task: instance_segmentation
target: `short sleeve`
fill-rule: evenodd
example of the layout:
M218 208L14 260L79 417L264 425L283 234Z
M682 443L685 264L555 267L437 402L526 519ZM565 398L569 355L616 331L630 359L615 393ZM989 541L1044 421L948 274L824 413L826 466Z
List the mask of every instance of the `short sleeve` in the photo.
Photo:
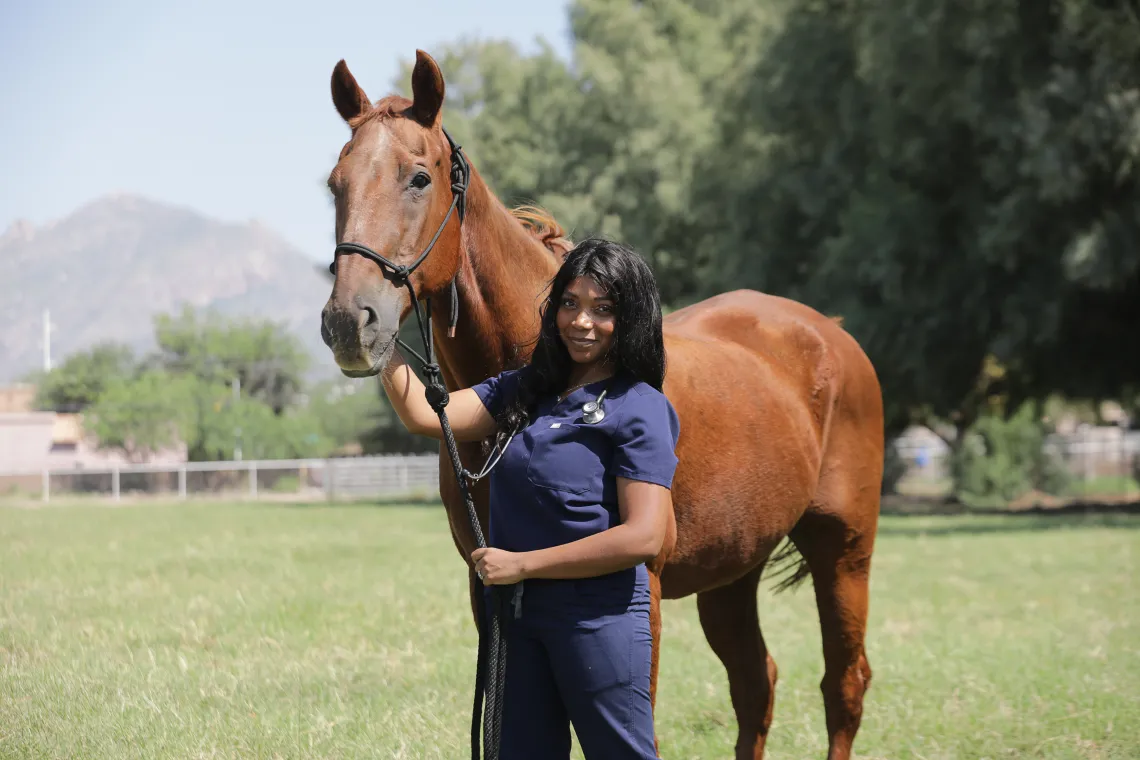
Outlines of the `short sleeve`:
M521 370L506 370L483 381L471 387L492 416L496 416L517 392L521 379L520 374Z
M665 395L655 390L643 395L632 389L620 411L614 434L615 449L608 474L629 479L654 483L669 488L678 462L675 452L679 431L679 419L672 405Z

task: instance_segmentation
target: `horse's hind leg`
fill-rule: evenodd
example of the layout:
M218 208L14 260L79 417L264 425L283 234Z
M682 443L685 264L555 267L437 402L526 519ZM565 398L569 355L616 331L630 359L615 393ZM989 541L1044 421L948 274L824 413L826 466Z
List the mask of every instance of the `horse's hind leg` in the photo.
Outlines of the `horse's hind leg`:
M708 642L726 668L732 701L739 728L735 754L736 760L761 760L772 717L777 670L775 662L768 652L759 627L757 593L762 567L758 567L747 575L730 584L698 594L697 603L701 624Z
M848 760L861 721L864 695L871 682L871 670L863 648L868 608L869 571L878 510L876 490L874 504L855 512L861 519L849 519L813 505L792 531L791 536L807 563L813 580L821 629L825 668L821 689L823 693L829 742L828 760Z

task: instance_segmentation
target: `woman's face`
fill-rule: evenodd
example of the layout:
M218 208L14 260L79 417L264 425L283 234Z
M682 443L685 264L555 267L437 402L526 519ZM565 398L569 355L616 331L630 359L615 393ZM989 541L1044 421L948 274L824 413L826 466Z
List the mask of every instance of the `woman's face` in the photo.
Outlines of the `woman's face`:
M616 325L616 304L591 276L576 278L565 288L557 310L556 321L559 333L573 361L580 364L591 364L605 358L613 344Z

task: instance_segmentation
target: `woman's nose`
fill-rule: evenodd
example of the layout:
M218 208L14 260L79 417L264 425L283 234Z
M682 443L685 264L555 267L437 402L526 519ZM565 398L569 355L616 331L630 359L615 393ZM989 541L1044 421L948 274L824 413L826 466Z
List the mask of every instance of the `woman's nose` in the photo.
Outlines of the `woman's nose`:
M571 324L581 329L588 329L592 326L592 322L586 310L580 310Z

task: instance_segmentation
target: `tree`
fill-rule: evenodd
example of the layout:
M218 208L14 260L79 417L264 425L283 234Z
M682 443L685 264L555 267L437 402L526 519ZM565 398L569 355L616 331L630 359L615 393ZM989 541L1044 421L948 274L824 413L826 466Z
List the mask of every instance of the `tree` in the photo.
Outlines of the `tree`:
M708 290L706 281L716 266L715 251L701 247L694 230L697 220L688 192L700 157L714 144L729 71L753 42L756 29L767 22L768 11L743 0L618 2L579 0L571 5L571 23L575 41L575 59L569 66L546 47L534 56L524 56L508 43L465 43L451 47L438 57L448 85L444 119L498 195L508 204L536 203L550 210L575 240L595 233L627 242L643 254L655 269L664 303L675 306L694 300ZM397 85L407 88L409 65Z
M90 406L85 416L86 429L97 439L99 448L121 451L131 462L144 462L161 450L174 447L186 439L187 431L191 430L193 379L175 377L160 371L148 371L133 379L115 378L108 383L95 403Z
M1075 395L1117 392L1140 377L1140 357L1119 352L1140 321L1140 127L1140 27L1125 3L1064 1L969 3L929 0L889 4L795 0L783 3L783 19L760 44L760 56L735 74L739 107L725 113L720 141L706 157L691 194L711 245L730 257L720 287L747 285L796 298L838 315L873 358L894 420L929 414L953 418L966 428L991 392L1010 393L1009 408L1058 388ZM996 384L983 375L987 361L1004 368Z
M575 1L570 8L575 58L566 64L545 49L529 57L502 43L463 43L440 58L448 83L447 121L501 197L509 203L534 201L552 210L576 238L597 232L628 241L650 258L669 307L729 289L750 287L800 300L843 319L880 372L891 431L913 421L947 419L960 434L1000 396L1009 410L1059 390L1072 397L1136 397L1140 382L1140 352L1125 352L1140 319L1140 85L1140 27L1132 4L1107 0L1000 0L994 3L905 0L900 4L799 0L760 4L734 0Z
M171 373L190 374L207 384L228 384L237 378L242 393L261 400L279 415L293 402L303 385L303 376L310 360L297 338L283 326L268 320L226 319L215 313L199 314L187 305L179 315L160 315L154 320L158 353L153 362Z
M378 383L351 381L326 381L315 386L309 393L308 412L319 421L320 429L336 448L365 441L371 437L372 431L401 425Z
M206 415L194 447L195 451L206 460L229 460L234 458L236 446L240 446L242 457L246 459L286 459L326 456L332 449L332 441L322 433L320 421L310 411L291 409L282 414L277 414L265 403L256 399L243 398L235 402L218 402L213 414Z
M107 341L88 350L69 355L61 365L36 378L36 392L35 405L37 409L61 412L79 412L94 403L103 391L113 382L127 379L135 372L136 364L132 351L128 346Z

